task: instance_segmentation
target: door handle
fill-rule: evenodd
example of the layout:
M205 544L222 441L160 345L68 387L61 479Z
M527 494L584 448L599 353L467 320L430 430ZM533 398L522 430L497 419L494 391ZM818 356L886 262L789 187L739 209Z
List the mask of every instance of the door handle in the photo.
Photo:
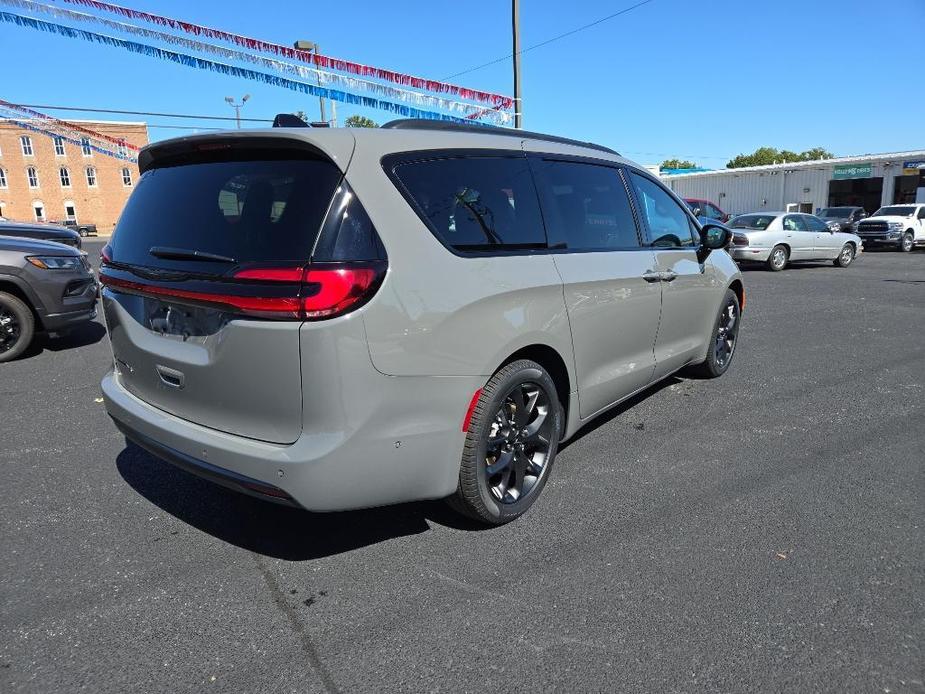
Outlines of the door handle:
M659 282L663 281L662 273L650 270L650 271L645 272L642 276L643 279L648 282Z
M676 279L679 276L673 271L666 271L661 273L662 277L662 281L666 282L670 282Z

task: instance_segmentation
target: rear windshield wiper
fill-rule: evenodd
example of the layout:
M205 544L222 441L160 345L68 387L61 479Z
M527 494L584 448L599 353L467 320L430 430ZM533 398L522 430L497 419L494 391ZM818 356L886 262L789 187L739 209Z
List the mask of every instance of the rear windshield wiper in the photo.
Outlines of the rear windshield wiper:
M236 263L235 259L230 257L202 251L168 247L155 246L149 249L149 254L158 258L165 259L219 262L228 263Z

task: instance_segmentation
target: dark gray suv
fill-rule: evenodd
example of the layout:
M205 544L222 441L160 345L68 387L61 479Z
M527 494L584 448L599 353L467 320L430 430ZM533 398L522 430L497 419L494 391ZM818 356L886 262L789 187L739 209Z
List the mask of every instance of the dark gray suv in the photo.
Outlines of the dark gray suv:
M4 236L0 236L0 362L12 360L26 350L37 331L62 332L95 318L98 286L85 253L59 243Z
M503 523L521 515L537 499L549 477L559 443L614 405L686 366L719 377L732 361L745 294L738 268L725 250L731 231L696 220L689 207L646 170L604 147L536 133L399 120L377 129L277 128L196 136L154 143L140 152L141 177L101 258L103 306L115 361L101 384L108 412L129 439L178 466L250 494L312 510L327 511L446 497L462 512L488 523Z

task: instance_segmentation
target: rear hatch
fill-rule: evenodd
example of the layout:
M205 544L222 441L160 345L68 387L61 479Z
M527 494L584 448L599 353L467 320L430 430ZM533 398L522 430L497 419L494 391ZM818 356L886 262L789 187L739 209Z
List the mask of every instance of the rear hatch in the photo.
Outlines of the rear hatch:
M343 175L332 160L304 140L269 136L195 138L153 149L141 158L143 173L103 254L101 269L107 322L119 381L131 393L161 410L198 424L242 436L278 443L294 442L301 432L302 400L299 329L305 317L303 305L309 261L327 212Z

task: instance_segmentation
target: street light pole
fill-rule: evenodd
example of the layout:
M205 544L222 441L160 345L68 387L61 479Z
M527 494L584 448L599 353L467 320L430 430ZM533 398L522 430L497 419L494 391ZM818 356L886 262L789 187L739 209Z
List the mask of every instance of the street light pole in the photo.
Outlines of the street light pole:
M518 129L522 128L522 114L521 91L520 68L520 46L519 23L519 0L512 0L512 24L513 46L513 67L514 89L514 126Z
M308 51L312 51L316 57L320 51L319 45L315 42L303 40L296 40L293 45L297 50ZM320 118L321 122L326 122L325 101L323 97L319 95ZM320 71L317 77L317 86L322 86ZM315 66L317 70L318 66L316 61Z
M234 98L229 96L225 96L225 101L231 106L235 109L236 115L236 124L238 129L242 128L241 127L240 116L240 110L247 101L249 100L250 96L249 94L245 94L242 98L241 103L236 104Z

